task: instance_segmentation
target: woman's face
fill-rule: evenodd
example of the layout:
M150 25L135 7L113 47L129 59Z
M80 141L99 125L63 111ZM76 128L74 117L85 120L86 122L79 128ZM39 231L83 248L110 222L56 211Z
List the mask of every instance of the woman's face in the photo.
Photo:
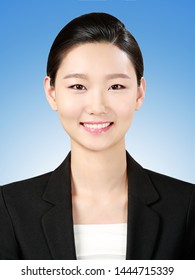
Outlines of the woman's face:
M139 109L144 100L145 82L142 77L140 88L137 85L137 77L133 66L125 52L109 43L85 43L70 50L63 60L57 72L55 83L55 87L50 86L50 77L45 77L45 89L48 101L53 109L58 111L61 122L64 128L70 137L72 146L76 145L83 148L95 151L105 150L124 143L125 135L132 121L135 110Z

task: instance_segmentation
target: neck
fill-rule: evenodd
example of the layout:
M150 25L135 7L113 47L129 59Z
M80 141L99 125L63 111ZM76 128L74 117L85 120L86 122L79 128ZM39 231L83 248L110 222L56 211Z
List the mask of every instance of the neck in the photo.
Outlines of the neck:
M119 146L103 151L93 151L87 150L76 145L72 145L71 152L71 167L73 187L73 194L83 194L97 196L104 196L112 191L116 194L118 190L121 195L121 191L126 191L127 178L126 169L126 152L124 142L123 145Z

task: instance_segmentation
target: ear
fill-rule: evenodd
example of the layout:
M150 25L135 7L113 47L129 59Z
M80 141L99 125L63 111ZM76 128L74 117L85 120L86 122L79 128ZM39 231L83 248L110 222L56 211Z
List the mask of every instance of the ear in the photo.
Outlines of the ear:
M137 89L137 97L136 101L135 110L139 110L144 101L145 97L146 86L146 82L144 78L142 77L140 82L140 86Z
M56 95L55 91L55 87L50 84L51 79L49 78L51 77L46 76L44 80L44 88L47 100L53 110L57 111Z

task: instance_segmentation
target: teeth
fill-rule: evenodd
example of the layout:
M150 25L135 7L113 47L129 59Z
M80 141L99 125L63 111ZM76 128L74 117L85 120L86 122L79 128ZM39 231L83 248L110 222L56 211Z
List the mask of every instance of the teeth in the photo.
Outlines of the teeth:
M84 126L91 129L101 129L109 126L110 124L111 123L97 124L91 124L83 123Z

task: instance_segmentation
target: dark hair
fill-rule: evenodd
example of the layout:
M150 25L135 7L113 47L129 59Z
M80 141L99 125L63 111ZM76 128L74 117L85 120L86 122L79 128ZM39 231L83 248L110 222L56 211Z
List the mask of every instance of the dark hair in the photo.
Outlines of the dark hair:
M52 44L48 58L47 67L47 74L51 79L51 85L54 85L55 83L56 74L59 68L63 58L67 51L72 47L76 45L92 42L109 42L116 46L125 52L134 66L137 77L138 86L140 85L140 81L143 76L144 67L143 64L143 60L141 51L137 42L130 32L126 29L123 23L115 17L109 14L103 13L90 13L78 17L69 22L59 33Z

